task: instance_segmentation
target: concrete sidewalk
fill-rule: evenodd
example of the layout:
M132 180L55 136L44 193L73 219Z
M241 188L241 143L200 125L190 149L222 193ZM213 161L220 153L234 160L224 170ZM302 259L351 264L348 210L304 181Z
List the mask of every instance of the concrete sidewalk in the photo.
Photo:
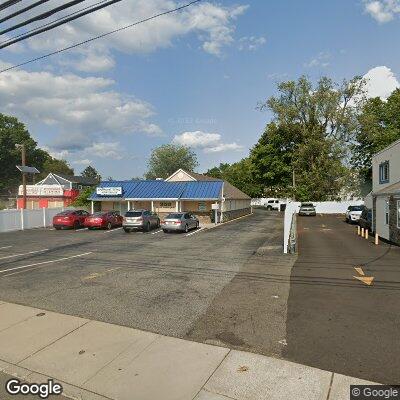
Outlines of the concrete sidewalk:
M368 383L330 372L260 355L163 336L152 333L9 303L0 303L0 370L7 374L16 376L29 382L44 383L50 377L63 385L65 396L85 400L233 400L269 399L340 400L349 399L349 385Z

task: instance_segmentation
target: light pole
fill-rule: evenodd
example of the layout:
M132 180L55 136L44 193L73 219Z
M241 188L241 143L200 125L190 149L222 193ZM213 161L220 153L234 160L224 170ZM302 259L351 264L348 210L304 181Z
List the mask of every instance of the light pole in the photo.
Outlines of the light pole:
M16 148L21 149L21 163L23 168L22 171L22 177L23 193L23 197L22 208L25 209L26 209L26 172L24 172L24 167L26 167L26 149L25 144L16 144Z

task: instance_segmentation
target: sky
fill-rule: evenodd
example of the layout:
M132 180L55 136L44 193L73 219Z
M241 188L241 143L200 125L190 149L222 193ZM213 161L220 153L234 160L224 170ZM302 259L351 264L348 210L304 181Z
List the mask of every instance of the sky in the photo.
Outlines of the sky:
M174 143L190 146L198 156L200 173L223 162L233 163L247 156L260 137L272 116L268 111L259 111L256 106L276 93L276 83L306 75L314 81L325 75L338 82L359 75L367 77L369 95L385 98L399 85L400 59L398 40L400 29L400 0L351 0L320 1L259 0L221 1L201 1L176 13L168 14L63 53L0 74L0 112L18 117L27 127L38 144L56 157L66 159L78 174L89 164L95 167L103 177L122 179L140 177L146 172L148 159L152 149L163 144ZM177 7L188 2L173 0L122 0L116 4L43 34L0 50L0 70ZM54 0L23 15L32 16L64 2L60 0ZM60 15L78 10L100 0L87 0ZM22 7L21 3L0 12L0 17ZM24 31L18 30L2 36L3 41ZM30 24L29 29L44 23Z

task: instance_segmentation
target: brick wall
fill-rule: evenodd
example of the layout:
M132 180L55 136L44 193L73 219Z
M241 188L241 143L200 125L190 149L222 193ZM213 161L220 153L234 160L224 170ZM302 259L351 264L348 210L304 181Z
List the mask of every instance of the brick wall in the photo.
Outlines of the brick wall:
M390 241L398 245L400 245L400 230L397 226L397 203L400 199L400 198L396 198L392 196L391 196L389 201L390 211L389 225L390 233Z

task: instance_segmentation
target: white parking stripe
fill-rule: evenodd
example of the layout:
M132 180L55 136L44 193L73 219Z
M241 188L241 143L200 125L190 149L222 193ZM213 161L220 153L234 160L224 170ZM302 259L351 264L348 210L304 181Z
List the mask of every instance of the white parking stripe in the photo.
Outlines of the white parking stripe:
M157 234L163 231L161 230L158 231L154 232L151 234L153 235Z
M107 230L103 233L109 233L120 230L123 228L121 227L113 229L109 230Z
M88 228L84 228L80 229L74 231L76 232L80 232L88 230Z
M47 251L50 249L43 249L41 250L33 251L26 253L21 253L7 256L1 257L0 256L0 260L5 259L21 256L37 253Z
M7 249L12 247L11 244L10 246L6 246L0 247L0 251L2 249Z
M207 228L204 227L199 229L198 229L191 233L185 235L186 237L194 235L202 231L203 230Z
M85 256L86 255L93 253L91 252L86 252L88 253L83 253L81 254L68 257L61 258L59 259L41 262L12 268L4 270L1 270L0 273L1 273L18 270L41 265L49 264L71 259ZM3 275L1 276L9 276L14 274L16 273Z

